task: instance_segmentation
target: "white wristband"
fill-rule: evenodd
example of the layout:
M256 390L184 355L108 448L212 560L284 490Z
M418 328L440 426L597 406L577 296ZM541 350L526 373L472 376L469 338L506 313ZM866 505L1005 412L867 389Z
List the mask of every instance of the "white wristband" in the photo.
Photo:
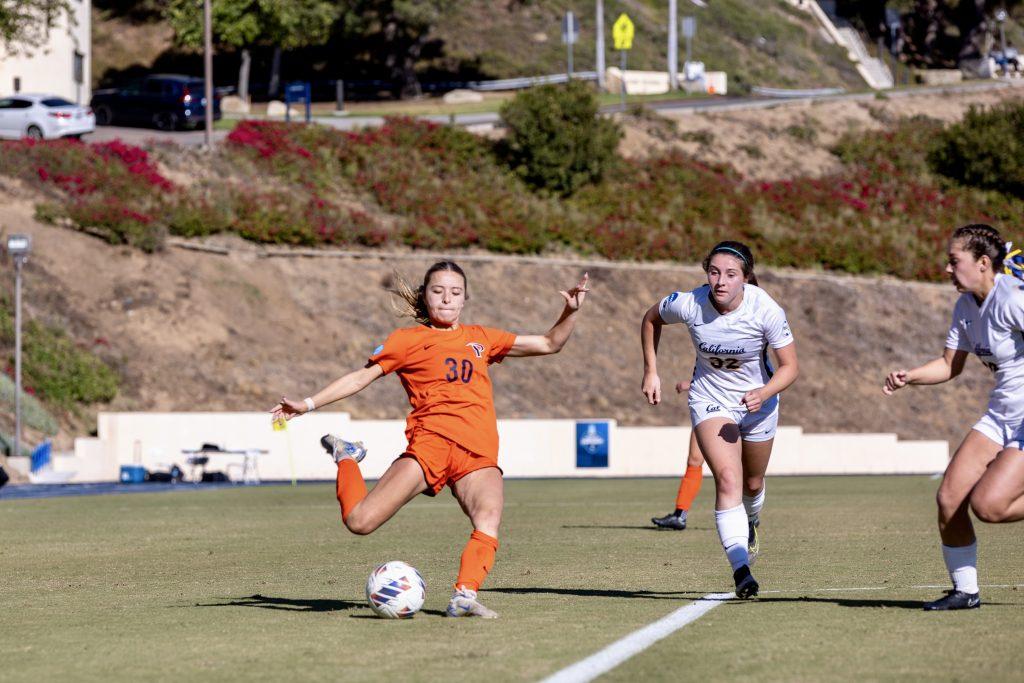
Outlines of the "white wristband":
M311 412L316 409L316 405L311 397L306 397L304 401L307 408L307 412Z

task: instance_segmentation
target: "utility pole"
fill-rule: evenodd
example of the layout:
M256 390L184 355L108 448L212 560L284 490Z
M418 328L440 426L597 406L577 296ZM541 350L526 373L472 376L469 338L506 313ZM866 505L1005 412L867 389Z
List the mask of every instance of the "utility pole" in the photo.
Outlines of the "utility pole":
M604 90L605 86L605 52L604 19L603 0L596 0L596 11L595 24L596 30L596 48L595 69L597 73L597 81L599 90Z
M669 0L668 48L667 59L670 91L679 89L678 74L678 37L677 0Z
M212 40L211 0L204 0L203 8L204 14L204 44L205 116L204 143L207 150L212 149L213 114L214 104L213 74L212 59L213 55Z

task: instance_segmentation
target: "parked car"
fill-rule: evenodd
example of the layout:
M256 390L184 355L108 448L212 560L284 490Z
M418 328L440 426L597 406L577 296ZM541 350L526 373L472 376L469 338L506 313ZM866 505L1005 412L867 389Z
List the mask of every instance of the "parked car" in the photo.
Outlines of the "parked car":
M0 138L19 138L48 139L68 136L78 137L95 130L95 117L91 108L78 105L58 96L50 94L19 94L0 98Z
M195 128L203 123L205 115L204 81L189 75L149 75L123 88L96 90L93 95L91 105L99 125L132 125L153 126L162 130L176 130L180 128ZM214 120L221 119L220 98L214 95Z

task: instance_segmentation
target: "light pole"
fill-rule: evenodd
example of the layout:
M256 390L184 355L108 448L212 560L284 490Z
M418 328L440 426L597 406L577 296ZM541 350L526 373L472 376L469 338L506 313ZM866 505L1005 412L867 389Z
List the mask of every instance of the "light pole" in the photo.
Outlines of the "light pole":
M21 437L21 395L22 389L21 356L22 343L21 336L21 293L22 269L31 251L31 236L16 234L9 237L7 241L7 249L15 264L15 409L15 442L12 451L13 456L20 455Z
M1006 52L1006 47L1004 27L1004 23L1007 18L1007 13L1005 8L1001 8L994 14L999 27L1001 52L1003 63L1002 69L1004 77L1009 75L1009 63Z
M604 27L604 15L603 0L596 0L595 17L595 32L596 40L595 69L597 73L598 89L603 92L605 85L605 50Z
M212 28L211 5L210 0L204 0L204 91L204 95L206 100L205 109L204 143L207 150L211 149L212 140L214 97L212 60Z

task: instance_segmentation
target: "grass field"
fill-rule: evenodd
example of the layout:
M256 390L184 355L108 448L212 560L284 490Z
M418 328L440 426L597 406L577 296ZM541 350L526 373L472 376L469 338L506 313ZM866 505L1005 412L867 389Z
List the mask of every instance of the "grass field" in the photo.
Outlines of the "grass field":
M685 532L654 531L647 519L671 508L677 481L661 480L509 481L501 550L481 599L502 615L495 622L442 617L469 525L450 495L416 499L375 535L355 538L341 527L331 485L316 485L0 502L0 631L5 635L1 680L483 680L537 680L569 665L703 595L732 590L731 579L713 526L711 481L706 481ZM938 597L947 583L933 520L935 482L925 478L781 478L770 480L761 530L762 555L755 568L763 593L756 601L726 603L615 669L602 680L1019 680L1024 663L1021 641L1024 611L1024 578L1024 526L979 526L981 573L982 591L983 609L958 613L923 613L920 602ZM362 596L365 577L377 562L401 558L420 569L429 585L425 609L409 622L374 618Z

